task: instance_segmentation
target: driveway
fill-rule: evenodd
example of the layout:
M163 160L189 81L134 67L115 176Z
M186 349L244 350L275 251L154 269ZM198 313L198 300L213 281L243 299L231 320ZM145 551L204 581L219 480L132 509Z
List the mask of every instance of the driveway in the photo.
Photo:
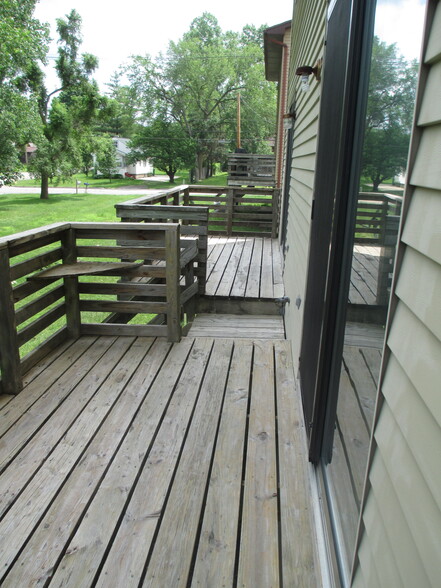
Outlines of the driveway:
M108 188L88 188L87 192L88 194L113 195L119 195L140 196L150 194L155 194L161 191L157 189L141 188L127 186L129 187L116 189ZM40 194L40 188L34 187L24 187L4 186L0 188L0 196L3 194ZM49 187L49 194L73 194L77 193L76 188ZM77 190L79 194L85 194L85 188L81 187Z

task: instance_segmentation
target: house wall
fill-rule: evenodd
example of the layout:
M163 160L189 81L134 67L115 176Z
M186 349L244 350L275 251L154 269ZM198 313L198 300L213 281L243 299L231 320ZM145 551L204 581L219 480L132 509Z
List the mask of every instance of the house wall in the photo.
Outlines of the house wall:
M298 309L295 302L299 297L303 302L306 284L312 196L314 183L320 97L320 83L310 77L310 92L303 92L300 88L300 78L294 75L296 68L302 65L314 66L318 59L323 57L325 36L327 5L326 0L311 2L307 0L296 0L294 5L291 35L292 39L287 110L295 103L296 120L294 128L293 151L290 179L290 193L288 205L288 225L285 250L285 272L284 276L286 292L291 301L286 307L285 322L288 337L292 343L294 365L297 372L303 316L303 303Z
M420 79L416 115L405 201L392 302L374 432L352 584L355 588L387 586L439 586L441 567L441 311L440 303L441 277L441 2L429 0L423 66Z

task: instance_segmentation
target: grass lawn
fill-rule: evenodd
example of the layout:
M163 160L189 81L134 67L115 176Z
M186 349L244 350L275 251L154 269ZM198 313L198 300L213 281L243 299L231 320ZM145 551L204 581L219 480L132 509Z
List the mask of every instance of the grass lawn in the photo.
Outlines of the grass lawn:
M85 194L76 194L50 195L48 200L41 200L37 194L0 194L0 237L57 222L69 221L102 222L118 222L115 212L114 204L131 198L125 196L110 194L103 195Z
M4 236L53 223L66 221L103 222L117 222L114 204L137 197L128 195L124 196L112 194L112 192L102 195L87 193L83 189L77 194L50 194L49 199L41 200L38 194L4 194L0 193L0 236ZM93 187L124 188L121 184L117 185L116 182L124 182L125 186L134 184L141 187L165 190L178 185L179 180L174 185L167 182L149 182L137 180L112 180L112 184L108 184L108 180L91 180L90 191ZM207 185L226 185L226 174L220 174L199 183ZM24 180L16 184L19 186L26 182L27 186L38 186L34 180ZM75 185L75 181L71 181L70 188ZM64 183L62 187L69 187Z
M184 170L177 172L174 185L168 181L160 180L155 180L156 175L146 180L137 180L128 178L114 179L101 178L95 179L84 174L77 174L67 180L56 183L50 184L50 187L76 188L78 182L79 191L83 192L85 188L85 183L89 184L88 190L93 188L108 189L121 189L127 187L131 188L135 186L140 188L163 189L168 189L181 184L190 184L189 171ZM227 181L227 173L224 172L196 183L207 185L226 185ZM40 181L33 179L24 179L13 184L18 187L40 187ZM161 171L158 175L165 178Z

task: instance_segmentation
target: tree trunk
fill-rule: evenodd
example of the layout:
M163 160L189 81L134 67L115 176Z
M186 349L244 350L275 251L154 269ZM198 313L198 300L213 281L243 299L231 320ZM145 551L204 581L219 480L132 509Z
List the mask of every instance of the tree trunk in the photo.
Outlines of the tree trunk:
M43 173L41 176L41 186L40 199L47 199L49 198L49 194L48 190L49 186L49 179L48 175Z
M381 178L376 177L378 178L373 179L373 192L378 192L379 190L379 186L382 180L381 179Z
M202 153L197 153L196 158L196 181L199 181L205 178L204 171L204 154Z

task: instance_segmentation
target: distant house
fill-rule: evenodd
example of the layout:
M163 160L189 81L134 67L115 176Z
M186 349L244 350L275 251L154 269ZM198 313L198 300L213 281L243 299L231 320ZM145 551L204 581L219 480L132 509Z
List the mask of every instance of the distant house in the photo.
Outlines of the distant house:
M138 161L132 165L127 162L127 157L130 151L128 138L113 137L112 139L116 149L117 159L118 165L116 173L126 177L141 178L153 175L154 171L153 163L150 159Z
M29 143L25 145L25 147L23 153L20 158L21 162L27 165L35 155L37 148L33 143Z

